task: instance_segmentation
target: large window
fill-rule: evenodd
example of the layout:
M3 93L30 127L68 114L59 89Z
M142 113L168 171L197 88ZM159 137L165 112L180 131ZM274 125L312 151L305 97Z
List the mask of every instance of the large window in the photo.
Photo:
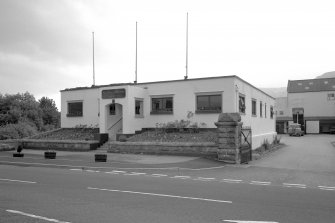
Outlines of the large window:
M68 102L68 110L67 117L82 117L83 115L83 102Z
M267 116L267 107L265 102L264 109L265 119Z
M243 114L245 114L246 109L245 102L245 96L243 95L239 95L239 112Z
M327 95L327 99L330 100L335 100L335 94L333 93L328 93Z
M151 114L172 114L173 112L173 98L171 97L166 97L162 98L152 98L152 107Z
M254 99L252 99L252 115L255 116L257 115L256 110L256 100Z
M222 98L220 94L218 95L197 95L196 98L196 113L220 113L222 110Z
M261 100L260 102L260 117L264 116L263 115L263 104Z

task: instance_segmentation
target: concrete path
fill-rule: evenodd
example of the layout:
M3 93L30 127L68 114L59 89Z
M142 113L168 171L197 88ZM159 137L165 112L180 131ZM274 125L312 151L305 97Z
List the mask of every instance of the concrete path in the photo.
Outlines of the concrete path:
M283 168L307 171L324 172L335 172L335 148L332 144L332 142L335 142L335 135L306 135L302 137L290 137L286 135L282 135L281 142L285 143L287 146L279 150L269 154L261 159L252 162L251 165L261 167Z

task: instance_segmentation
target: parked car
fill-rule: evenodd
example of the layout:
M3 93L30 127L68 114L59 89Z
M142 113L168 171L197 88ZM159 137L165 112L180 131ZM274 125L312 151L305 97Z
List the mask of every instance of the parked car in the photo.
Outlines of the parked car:
M304 135L304 131L301 130L301 125L296 123L292 123L294 124L290 124L288 130L288 134L291 136L302 136Z

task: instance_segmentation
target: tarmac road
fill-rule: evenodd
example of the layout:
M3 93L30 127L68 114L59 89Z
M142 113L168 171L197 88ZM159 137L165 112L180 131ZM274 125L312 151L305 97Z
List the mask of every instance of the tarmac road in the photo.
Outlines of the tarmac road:
M252 222L267 223L298 222L335 222L335 173L333 169L334 149L331 144L333 135L308 135L303 137L282 137L287 146L247 165L223 165L219 162L193 157L150 156L123 154L108 154L109 163L94 163L94 152L86 153L57 152L57 160L44 160L42 151L33 151L25 150L25 158L12 158L12 152L0 152L0 222L140 222L235 222L239 223Z
M334 200L335 196L335 191L321 190L314 188L308 188L233 182L222 180L215 180L176 176L161 176L150 174L95 171L38 167L23 167L2 165L0 171L0 222L43 222L70 223L113 222L119 223L130 222L192 222L196 223L211 222L235 222L282 223L286 222L295 223L313 223L317 222L330 223L334 222L335 214Z

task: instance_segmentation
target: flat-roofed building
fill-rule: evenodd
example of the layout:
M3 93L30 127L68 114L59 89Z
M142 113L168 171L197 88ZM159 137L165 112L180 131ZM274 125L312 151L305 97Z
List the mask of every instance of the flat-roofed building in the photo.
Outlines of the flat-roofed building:
M111 138L115 138L116 134L132 134L143 128L155 128L158 123L166 123L177 120L189 120L194 123L202 123L208 128L217 128L214 124L218 119L219 113L232 112L239 112L242 117L243 126L250 126L252 129L252 148L258 148L266 139L271 143L275 134L275 124L274 109L275 99L247 82L236 76L223 76L221 77L214 77L141 83L133 84L135 83L116 84L65 89L61 91L61 126L64 128L72 128L79 125L94 126L99 127L101 133L108 133Z

